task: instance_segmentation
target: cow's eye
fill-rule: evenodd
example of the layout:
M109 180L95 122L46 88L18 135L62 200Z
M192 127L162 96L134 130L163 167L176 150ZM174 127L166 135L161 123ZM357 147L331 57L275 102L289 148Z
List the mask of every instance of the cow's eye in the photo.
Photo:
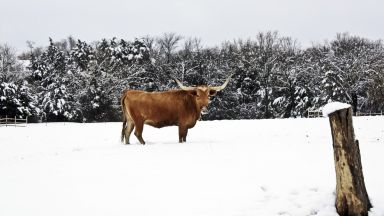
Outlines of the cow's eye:
M191 94L198 97L197 91L191 91Z
M217 91L215 90L210 90L209 93L210 96L215 96L217 93Z

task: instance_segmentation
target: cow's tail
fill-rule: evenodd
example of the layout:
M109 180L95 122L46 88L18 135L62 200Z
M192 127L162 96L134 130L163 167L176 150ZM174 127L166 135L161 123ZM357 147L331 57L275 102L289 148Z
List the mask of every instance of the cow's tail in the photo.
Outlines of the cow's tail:
M127 124L126 109L125 103L126 93L125 95L126 91L126 89L123 93L123 95L121 99L121 105L123 118L123 122L121 136L121 142L124 142L125 134L125 129Z

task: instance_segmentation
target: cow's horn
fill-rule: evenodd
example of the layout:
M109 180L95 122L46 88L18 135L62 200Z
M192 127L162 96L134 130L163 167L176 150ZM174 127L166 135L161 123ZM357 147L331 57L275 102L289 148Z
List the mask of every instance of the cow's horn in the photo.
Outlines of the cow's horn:
M210 87L210 89L218 91L222 90L226 87L230 80L230 79L233 75L232 73L226 80L223 84L223 85L220 86Z
M174 78L173 78L181 89L186 91L190 90L194 90L197 88L193 87L188 87L183 85L178 79Z

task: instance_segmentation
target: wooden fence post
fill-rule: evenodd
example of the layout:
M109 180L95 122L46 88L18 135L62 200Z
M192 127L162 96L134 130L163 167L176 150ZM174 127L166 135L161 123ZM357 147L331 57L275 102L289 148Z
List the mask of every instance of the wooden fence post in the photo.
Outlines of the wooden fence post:
M336 209L339 215L344 216L367 216L370 209L372 207L366 189L362 169L361 159L358 140L355 140L355 136L352 121L352 108L350 107L338 109L325 108L333 103L324 106L325 111L324 115L329 117L332 135L333 145L336 176Z

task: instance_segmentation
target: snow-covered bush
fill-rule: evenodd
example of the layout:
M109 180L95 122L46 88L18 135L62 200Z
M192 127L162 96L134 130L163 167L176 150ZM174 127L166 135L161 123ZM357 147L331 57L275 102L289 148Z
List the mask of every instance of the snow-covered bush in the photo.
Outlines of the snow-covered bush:
M48 120L53 121L57 121L74 120L78 119L78 110L76 109L76 105L73 98L72 94L68 93L66 85L60 85L60 83L53 83L47 87L46 90L41 93L41 99L40 104Z
M120 117L119 111L114 104L113 99L110 94L110 89L98 80L95 78L93 78L87 87L82 93L79 99L81 106L81 110L82 120L86 122L103 121L118 121Z
M40 113L40 109L37 106L37 98L31 92L27 82L24 82L20 84L2 82L0 85L0 116L9 116L13 117L16 116L22 118L34 115L38 115Z

